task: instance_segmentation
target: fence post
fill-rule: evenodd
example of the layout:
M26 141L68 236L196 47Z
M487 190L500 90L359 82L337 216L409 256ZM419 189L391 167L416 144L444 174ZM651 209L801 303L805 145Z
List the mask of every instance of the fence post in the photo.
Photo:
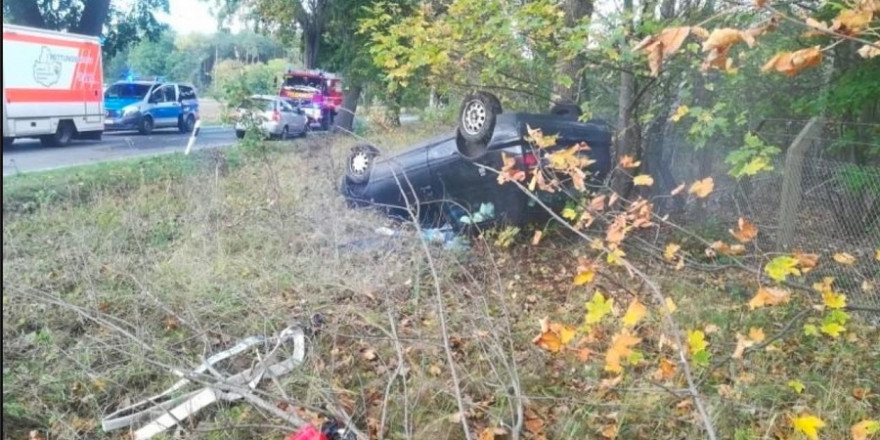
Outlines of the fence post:
M189 155L192 148L199 134L200 130L201 122L201 118L195 122L195 124L187 145L184 155Z
M802 195L802 182L803 166L806 154L811 142L820 132L823 126L822 120L818 117L813 117L807 123L794 140L787 150L783 173L783 182L778 219L777 251L785 252L791 249L797 224L797 215Z

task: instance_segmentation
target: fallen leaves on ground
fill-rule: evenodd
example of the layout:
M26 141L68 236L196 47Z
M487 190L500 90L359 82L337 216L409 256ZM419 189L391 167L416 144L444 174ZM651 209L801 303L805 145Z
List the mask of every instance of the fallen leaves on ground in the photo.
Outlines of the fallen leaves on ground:
M641 162L635 160L632 156L628 155L623 155L620 160L619 163L622 168L627 169L635 168L640 166Z
M765 273L775 280L780 282L785 280L788 275L800 275L801 273L798 267L799 262L796 258L788 256L778 256L771 260L765 267Z
M746 243L752 240L757 237L758 231L757 227L744 218L740 217L737 224L737 229L729 231L736 239L742 243Z
M540 320L541 329L541 333L533 339L533 343L541 348L553 353L557 353L574 338L576 331L574 327L566 325L550 322L549 317L546 317Z
M604 295L599 291L596 291L590 301L586 303L587 313L585 319L585 323L588 325L595 324L601 321L603 317L611 313L614 302L613 298L605 299Z
M805 385L801 382L797 380L789 380L787 384L789 387L793 389L796 393L800 394L804 391L805 387Z
M642 340L625 329L613 337L611 345L606 354L606 361L605 370L611 372L618 373L622 373L621 359L627 358L633 354L633 347L637 345Z
M629 327L633 327L642 319L647 315L647 309L638 299L634 299L629 305L627 310L622 320L625 326Z
M867 440L871 436L876 433L880 432L880 421L874 420L865 420L858 423L851 428L851 433L854 440Z
M668 243L665 248L664 253L664 258L670 262L674 262L676 254L681 248L679 244L673 243Z
M805 275L807 273L818 265L818 261L819 257L817 254L810 254L797 250L795 250L792 255L794 258L798 260L798 266Z
M826 426L825 422L815 416L807 414L796 417L792 417L791 421L795 431L802 433L812 440L818 440L818 430Z
M766 306L770 306L788 303L791 295L789 291L776 287L760 287L756 295L752 298L748 304L750 309L754 309Z

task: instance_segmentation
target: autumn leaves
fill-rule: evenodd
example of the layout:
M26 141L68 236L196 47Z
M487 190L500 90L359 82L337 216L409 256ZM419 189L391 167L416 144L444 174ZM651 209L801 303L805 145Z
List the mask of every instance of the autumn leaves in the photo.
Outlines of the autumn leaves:
M717 69L731 73L736 73L737 69L729 56L731 47L744 42L750 49L755 46L759 37L776 29L781 18L786 18L762 0L758 0L757 7L773 11L773 16L763 24L743 30L732 28L720 28L709 31L700 26L666 28L656 35L649 36L633 48L634 52L641 52L647 56L651 75L657 77L664 59L679 51L688 36L693 35L703 41L702 51L705 55L701 70ZM864 58L872 58L880 55L880 39L876 29L871 29L871 23L880 16L880 2L876 0L856 0L848 3L832 21L830 25L810 17L802 20L787 18L809 28L804 37L830 36L839 39L855 39L863 45L857 52ZM788 52L777 53L762 66L762 72L777 72L787 76L793 76L806 69L820 65L823 59L823 51L833 46L833 43L825 48L819 45ZM867 34L876 38L874 42L859 39Z

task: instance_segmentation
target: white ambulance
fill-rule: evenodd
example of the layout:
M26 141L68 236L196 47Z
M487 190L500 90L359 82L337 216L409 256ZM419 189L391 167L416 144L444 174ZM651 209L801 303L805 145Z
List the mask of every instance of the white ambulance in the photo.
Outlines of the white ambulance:
M3 81L2 140L4 147L21 138L37 138L46 146L66 146L73 138L100 139L104 129L102 55L100 39L95 37L3 24L3 50L2 77Z

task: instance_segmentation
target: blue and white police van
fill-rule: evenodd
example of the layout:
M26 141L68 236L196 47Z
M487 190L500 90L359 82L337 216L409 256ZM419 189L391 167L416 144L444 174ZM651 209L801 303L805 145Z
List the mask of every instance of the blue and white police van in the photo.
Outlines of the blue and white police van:
M190 85L166 82L162 78L144 79L131 79L115 82L104 91L105 131L137 130L142 134L150 134L154 129L175 128L184 133L191 133L199 116L198 100L195 88Z

